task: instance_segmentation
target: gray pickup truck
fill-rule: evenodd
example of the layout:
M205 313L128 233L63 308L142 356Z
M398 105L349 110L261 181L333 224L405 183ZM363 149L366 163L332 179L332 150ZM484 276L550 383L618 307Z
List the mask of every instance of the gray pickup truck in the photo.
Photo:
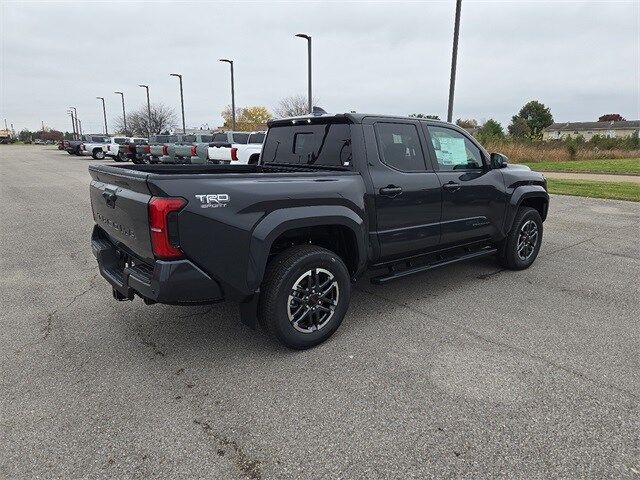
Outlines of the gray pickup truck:
M182 135L178 141L168 146L168 155L161 160L161 163L206 163L208 160L208 153L207 148L214 138L214 134L197 134L195 135Z
M381 284L455 263L492 255L506 268L517 270L531 267L542 245L543 225L550 204L544 176L526 167L508 164L504 155L487 152L474 138L458 126L433 120L362 114L303 116L270 122L259 165L91 165L90 197L95 224L91 242L102 275L112 286L116 300L132 300L138 295L148 304L157 303L191 305L229 300L239 303L242 322L255 327L258 321L287 346L306 349L327 339L337 330L348 310L352 283L368 270L376 271L370 281Z

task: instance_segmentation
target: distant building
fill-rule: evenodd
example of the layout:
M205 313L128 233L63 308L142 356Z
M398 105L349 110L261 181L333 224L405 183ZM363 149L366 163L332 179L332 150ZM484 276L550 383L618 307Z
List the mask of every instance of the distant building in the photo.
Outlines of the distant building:
M629 121L625 120L623 121L585 122L554 123L543 130L543 140L562 139L581 136L586 140L590 140L593 136L598 135L602 137L619 138L631 137L634 134L640 134L640 120L635 120Z

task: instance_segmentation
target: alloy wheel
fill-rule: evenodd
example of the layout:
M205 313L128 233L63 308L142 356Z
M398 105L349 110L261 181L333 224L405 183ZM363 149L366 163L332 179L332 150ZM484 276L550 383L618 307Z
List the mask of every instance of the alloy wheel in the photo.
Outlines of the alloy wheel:
M534 252L538 241L539 236L538 227L535 221L529 220L523 224L518 235L517 248L517 254L520 259L524 261L528 260Z
M337 280L332 273L325 269L315 268L306 272L297 279L292 288L287 300L287 309L289 321L296 330L303 333L312 333L325 327L333 316L339 300L339 286Z

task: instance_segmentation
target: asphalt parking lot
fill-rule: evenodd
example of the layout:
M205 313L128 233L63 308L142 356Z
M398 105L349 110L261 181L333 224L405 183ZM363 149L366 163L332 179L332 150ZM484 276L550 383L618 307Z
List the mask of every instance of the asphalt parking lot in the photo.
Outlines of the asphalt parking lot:
M2 242L0 289L0 478L179 477L228 479L315 478L639 478L640 472L640 203L553 196L540 257L527 272L501 271L490 258L377 287L362 279L355 287L350 311L339 331L327 343L303 353L285 350L263 332L241 326L234 304L198 307L146 306L140 301L121 303L112 300L110 287L98 274L89 243L92 221L88 195L90 157L73 157L50 146L0 146L0 219Z

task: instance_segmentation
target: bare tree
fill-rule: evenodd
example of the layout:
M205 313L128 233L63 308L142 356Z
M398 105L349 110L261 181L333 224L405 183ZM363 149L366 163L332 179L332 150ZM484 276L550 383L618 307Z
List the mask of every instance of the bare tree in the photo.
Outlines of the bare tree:
M148 117L148 111L146 106L142 106L132 112L127 113L127 134L146 137L150 131L152 135L166 132L177 125L177 115L173 109L163 104L151 104L151 130L148 129L149 120ZM124 124L122 116L118 116L115 120L116 131L124 133Z
M307 96L300 94L289 96L280 100L278 104L274 109L275 116L278 118L283 118L296 116L300 116L308 114L308 101ZM313 98L311 103L315 106L318 102L318 98Z

